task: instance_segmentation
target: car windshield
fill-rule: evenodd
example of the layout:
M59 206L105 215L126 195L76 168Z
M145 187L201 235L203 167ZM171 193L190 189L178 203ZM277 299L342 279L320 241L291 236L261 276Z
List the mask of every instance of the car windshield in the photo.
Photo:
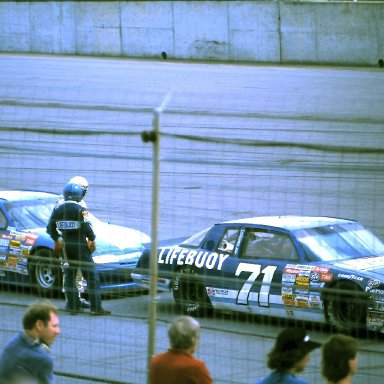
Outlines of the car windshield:
M41 199L31 200L12 202L8 202L6 205L7 210L10 215L15 223L17 230L26 230L38 228L46 227L48 221L57 201L57 198L50 198L46 199Z
M181 244L184 247L190 247L195 248L199 247L199 246L205 237L206 233L213 227L209 227L183 241Z
M6 207L8 212L11 216L16 225L16 230L27 230L46 227L52 212L57 203L58 198L54 197L45 199L31 200L12 202L7 202ZM92 223L97 224L102 222L92 214L89 212L89 218Z
M306 229L295 231L295 236L304 248L310 258L319 259L323 261L328 261L349 259L384 254L384 243L373 234L358 223L344 223L342 224L324 226L316 228Z

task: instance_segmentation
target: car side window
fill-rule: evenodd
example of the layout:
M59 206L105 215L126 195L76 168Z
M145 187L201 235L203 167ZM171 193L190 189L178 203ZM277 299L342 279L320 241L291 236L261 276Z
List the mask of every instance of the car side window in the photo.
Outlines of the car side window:
M6 229L7 227L7 220L3 212L0 209L0 229Z
M238 237L239 237L240 229L236 228L237 229L228 229L225 233L219 244L217 251L222 252L228 253L232 253L235 247Z
M294 260L298 258L297 252L289 236L282 234L261 231L253 230L248 230L244 238L243 258L264 258L271 259Z

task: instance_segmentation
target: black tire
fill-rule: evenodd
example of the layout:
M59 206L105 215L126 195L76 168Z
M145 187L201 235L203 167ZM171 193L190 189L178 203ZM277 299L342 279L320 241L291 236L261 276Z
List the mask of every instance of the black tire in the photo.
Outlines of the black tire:
M212 305L207 294L205 285L202 279L198 274L195 268L188 266L183 266L177 273L172 285L173 296L177 307L186 315L193 316L202 316L210 314L212 311Z
M40 297L50 298L57 297L62 293L62 276L61 267L58 260L53 257L52 251L46 248L39 248L32 257L32 261L30 270L31 276L31 283Z
M366 329L367 315L368 301L367 297L358 285L348 282L338 282L327 295L325 301L325 311L326 317L330 325L340 332L347 333L351 333Z

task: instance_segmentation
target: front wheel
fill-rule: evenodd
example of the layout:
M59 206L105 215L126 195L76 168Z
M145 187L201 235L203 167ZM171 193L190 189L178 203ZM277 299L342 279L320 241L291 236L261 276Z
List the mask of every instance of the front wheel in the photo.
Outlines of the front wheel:
M367 313L368 301L362 290L357 286L348 282L340 282L333 287L331 292L327 296L325 302L325 311L327 319L331 325L341 332L348 333L362 329L366 329Z
M172 286L173 295L176 305L184 314L192 316L207 315L212 311L212 306L208 297L205 285L201 277L194 268L188 266L180 269L177 273Z
M42 248L37 250L33 256L30 270L31 276L31 283L41 297L56 297L60 295L62 279L61 269L57 259L54 258L51 250L44 248Z

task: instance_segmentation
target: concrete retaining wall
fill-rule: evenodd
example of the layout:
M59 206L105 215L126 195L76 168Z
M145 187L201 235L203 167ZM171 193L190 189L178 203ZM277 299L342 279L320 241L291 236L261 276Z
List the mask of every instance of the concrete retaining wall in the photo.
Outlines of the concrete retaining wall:
M52 1L34 2L0 2L0 51L63 54L96 55L158 58L165 54L170 58L182 59L290 63L302 63L352 65L377 65L378 61L384 58L384 3L350 2L290 2L268 1L65 1Z

